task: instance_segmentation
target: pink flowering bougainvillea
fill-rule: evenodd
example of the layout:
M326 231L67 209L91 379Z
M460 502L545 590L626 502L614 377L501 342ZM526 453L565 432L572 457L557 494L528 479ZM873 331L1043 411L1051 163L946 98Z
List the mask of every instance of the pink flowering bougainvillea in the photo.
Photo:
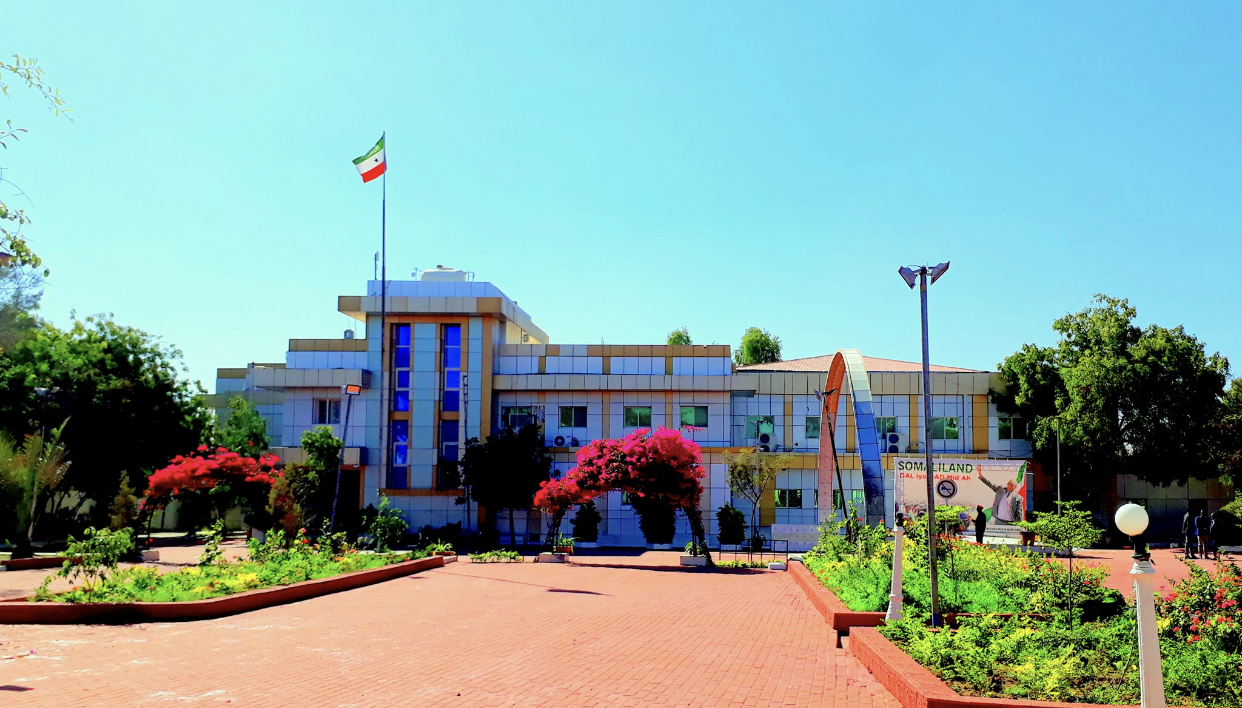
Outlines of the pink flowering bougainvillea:
M533 500L536 507L552 514L552 530L557 530L565 513L575 504L584 503L608 491L630 492L640 497L650 497L682 510L690 521L695 542L705 547L705 532L699 507L703 492L701 481L705 475L699 445L685 438L678 431L662 427L653 432L648 429L639 429L620 439L602 439L592 441L578 451L577 464L562 477L542 482Z

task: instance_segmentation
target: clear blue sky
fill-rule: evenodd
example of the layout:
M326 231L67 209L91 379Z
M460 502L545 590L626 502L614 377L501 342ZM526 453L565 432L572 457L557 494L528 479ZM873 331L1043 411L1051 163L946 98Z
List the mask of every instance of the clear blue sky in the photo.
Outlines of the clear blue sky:
M192 375L212 389L215 367L282 360L288 337L337 337L349 322L334 310L336 295L361 293L379 242L379 183L363 185L350 161L389 134L389 277L441 263L474 271L519 301L557 343L661 343L669 330L687 324L696 343L736 343L745 326L760 325L783 338L786 359L855 347L872 356L918 359L918 304L894 271L901 264L952 260L952 271L932 289L933 361L988 369L1025 342L1050 343L1052 319L1083 307L1095 291L1132 299L1143 323L1183 324L1213 350L1242 359L1237 276L1242 210L1242 6L1236 3L762 3L675 2L267 3L26 3L4 10L0 51L37 57L73 107L73 124L46 114L35 95L20 91L0 108L30 134L0 159L33 202L29 239L53 270L42 313L58 324L98 311L162 336L184 350Z

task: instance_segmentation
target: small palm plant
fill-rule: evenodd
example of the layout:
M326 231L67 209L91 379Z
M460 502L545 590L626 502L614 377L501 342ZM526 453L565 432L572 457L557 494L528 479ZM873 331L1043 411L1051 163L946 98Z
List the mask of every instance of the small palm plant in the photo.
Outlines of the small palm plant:
M12 557L30 557L34 532L39 517L40 501L45 493L57 489L71 465L66 458L67 452L60 440L66 422L46 434L42 431L27 435L19 447L13 439L0 432L0 485L16 502L16 525L19 532L18 545Z

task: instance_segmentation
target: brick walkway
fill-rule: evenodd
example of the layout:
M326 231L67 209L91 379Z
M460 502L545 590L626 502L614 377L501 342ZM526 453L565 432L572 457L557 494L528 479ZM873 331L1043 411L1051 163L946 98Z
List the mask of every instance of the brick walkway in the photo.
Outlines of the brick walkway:
M215 621L112 627L0 626L0 692L5 706L126 706L176 704L258 706L874 706L897 708L896 702L854 659L835 647L835 637L789 577L775 572L698 573L669 567L677 553L649 553L639 557L592 557L582 565L456 563L447 567L353 591Z

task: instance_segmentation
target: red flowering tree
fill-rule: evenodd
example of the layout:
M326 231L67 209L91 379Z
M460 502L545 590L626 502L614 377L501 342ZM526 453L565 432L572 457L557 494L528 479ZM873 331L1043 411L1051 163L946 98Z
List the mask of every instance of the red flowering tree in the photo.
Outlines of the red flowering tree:
M630 492L650 504L663 505L683 511L690 523L694 542L706 549L706 540L700 505L703 492L701 481L705 475L698 444L683 437L678 431L662 427L653 432L648 429L639 429L621 439L594 440L580 449L577 456L577 465L560 478L542 482L534 500L535 507L552 514L551 533L557 533L566 512L576 503L584 503L608 491Z
M144 511L165 507L172 498L178 498L192 517L214 512L216 516L221 516L235 506L240 506L248 516L263 511L276 477L281 475L274 469L280 458L264 453L256 458L243 456L222 446L211 452L206 445L200 445L193 454L175 456L167 466L150 475L143 505Z

